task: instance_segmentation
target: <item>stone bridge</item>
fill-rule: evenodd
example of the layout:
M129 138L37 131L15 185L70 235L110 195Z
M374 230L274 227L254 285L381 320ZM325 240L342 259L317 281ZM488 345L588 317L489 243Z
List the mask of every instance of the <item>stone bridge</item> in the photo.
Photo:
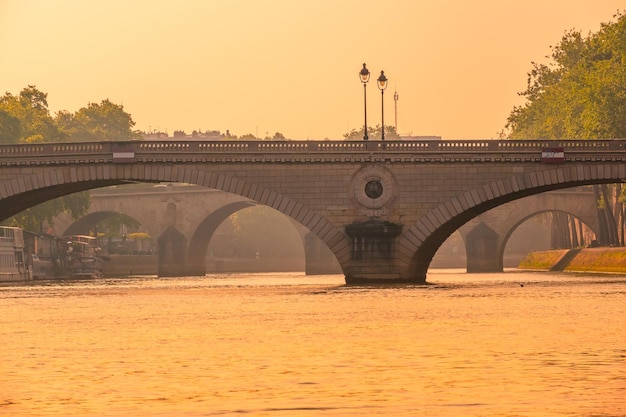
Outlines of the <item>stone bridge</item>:
M160 236L170 226L174 226L193 242L188 249L187 270L199 275L205 275L206 249L216 230L224 219L237 211L256 204L254 201L232 194L204 187L168 183L148 187L136 185L130 185L93 190L89 214L74 222L66 212L55 219L53 229L55 235L89 234L99 222L111 213L121 213L133 218L142 224L142 229L154 237ZM521 199L499 206L484 213L471 220L459 229L466 251L467 272L502 272L504 251L513 232L525 221L539 213L563 211L576 217L597 233L598 221L593 193L588 189L573 188L542 193ZM332 261L334 257L325 245L305 228L293 221L294 227L301 237L304 247L306 273L340 273L339 265Z
M244 142L156 141L6 145L0 146L0 220L41 202L82 190L134 182L180 182L221 190L276 209L304 226L326 244L338 260L348 283L424 282L430 261L439 247L452 233L477 216L493 208L521 198L553 190L592 184L621 182L626 176L624 140L586 141L477 141L392 141L344 142L322 141Z
M98 223L113 213L120 213L128 216L141 223L143 231L155 238L160 237L169 227L173 227L184 235L188 243L185 274L205 275L207 263L206 258L208 246L217 229L227 217L240 210L256 205L255 201L233 194L214 189L186 184L167 183L146 187L141 184L108 187L92 191L89 213L74 222L68 213L63 213L54 220L51 232L58 236L78 234L90 234ZM305 268L312 273L337 273L341 271L336 261L327 266L319 264L334 260L331 252L327 248L320 258L319 251L326 247L299 223L292 221L294 231L299 234L307 252Z

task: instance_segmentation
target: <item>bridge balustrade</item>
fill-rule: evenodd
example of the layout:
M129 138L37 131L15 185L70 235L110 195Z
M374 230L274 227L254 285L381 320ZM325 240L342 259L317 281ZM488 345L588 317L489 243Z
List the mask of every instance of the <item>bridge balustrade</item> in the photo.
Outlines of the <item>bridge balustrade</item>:
M199 150L210 151L247 151L249 148L249 142L203 142L198 145Z
M528 150L537 150L539 151L543 148L551 146L551 142L541 141L519 141L498 141L497 146L497 150L506 152L510 151L521 150L519 149Z
M277 153L328 153L332 152L345 153L373 152L388 153L462 153L466 152L489 153L516 153L541 152L542 148L555 147L563 148L565 153L624 152L626 144L626 139L609 140L468 140L366 141L148 141L102 142L50 143L0 145L0 158L7 159L36 156L75 155L99 154L103 156L110 152L121 149L137 154L184 153L201 153L201 154L270 152Z
M615 149L615 147L611 147L609 142L589 141L573 141L571 142L559 142L559 146L565 149L580 149L587 150L601 148L610 148ZM620 142L619 148L623 149L623 144Z
M427 141L396 141L392 142L386 142L386 147L385 145L386 150L391 151L405 151L412 152L419 151L428 150L431 142Z
M0 154L40 154L44 152L44 146L40 145L11 145L9 146L5 145L0 148Z
M188 151L190 148L189 143L185 142L140 142L139 145L139 149L143 150L152 151L156 150L157 151L161 151L165 150L170 151L174 150L181 151Z
M454 150L467 151L486 150L489 146L489 142L471 141L447 141L437 143L438 149L443 150Z
M325 151L363 151L367 149L367 144L370 142L357 142L351 141L333 142L328 141L320 143L316 143L314 147L310 150Z
M553 141L531 140L508 140L506 141L498 141L497 146L499 148L507 151L521 148L526 149L535 149L539 150L546 147L560 147L565 149L563 150L589 150L606 149L617 150L624 149L624 140L565 140Z
M85 152L90 153L96 151L103 151L103 146L99 143L73 143L69 144L53 144L52 147L53 152L58 153L75 153L73 152L80 153Z
M290 141L288 142L262 142L258 143L257 148L258 150L271 151L304 151L308 150L308 146L309 142L296 142Z

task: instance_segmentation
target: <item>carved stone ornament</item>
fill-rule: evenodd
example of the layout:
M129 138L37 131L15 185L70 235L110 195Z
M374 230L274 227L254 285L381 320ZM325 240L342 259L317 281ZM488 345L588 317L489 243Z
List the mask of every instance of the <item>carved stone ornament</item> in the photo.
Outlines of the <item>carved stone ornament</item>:
M397 193L397 188L395 179L392 173L384 167L379 165L370 165L362 168L354 175L350 183L350 191L354 204L360 208L360 213L371 217L377 217L388 214L391 209Z

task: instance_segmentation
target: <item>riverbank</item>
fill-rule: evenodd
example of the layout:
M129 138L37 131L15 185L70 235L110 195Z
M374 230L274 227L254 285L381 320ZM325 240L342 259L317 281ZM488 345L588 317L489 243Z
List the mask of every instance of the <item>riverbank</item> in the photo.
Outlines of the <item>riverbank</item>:
M597 248L589 248L565 250L555 250L532 252L524 259L520 263L518 268L532 270L563 271L590 272L603 272L626 273L626 248L620 247L599 247Z

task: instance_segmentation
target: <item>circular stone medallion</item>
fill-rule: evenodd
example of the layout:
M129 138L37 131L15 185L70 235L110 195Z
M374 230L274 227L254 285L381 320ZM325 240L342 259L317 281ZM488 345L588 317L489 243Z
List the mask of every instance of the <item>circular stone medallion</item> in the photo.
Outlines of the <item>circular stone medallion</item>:
M396 196L397 189L395 179L392 173L387 169L379 165L372 165L361 168L353 177L350 183L350 190L355 204L360 208L362 213L371 216L379 216L388 213Z

